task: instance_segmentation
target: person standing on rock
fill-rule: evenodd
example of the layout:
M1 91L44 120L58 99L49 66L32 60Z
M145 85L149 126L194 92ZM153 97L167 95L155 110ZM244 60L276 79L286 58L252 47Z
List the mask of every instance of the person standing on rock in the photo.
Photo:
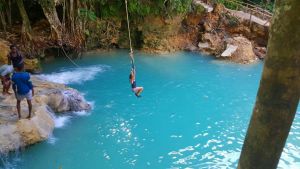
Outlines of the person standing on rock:
M11 45L10 48L11 51L10 52L8 55L8 64L10 65L12 64L15 69L18 65L23 64L24 64L24 59L21 53L20 53L15 45Z
M0 72L1 82L3 86L3 89L2 94L4 95L8 94L9 95L12 93L9 93L9 91L11 84L10 76L13 71L14 71L13 66L7 65L2 65L0 68Z
M32 83L30 80L30 76L29 73L25 72L24 71L24 64L19 64L21 65L16 65L16 72L12 75L13 89L14 92L17 100L17 108L19 120L21 117L21 101L26 98L28 104L29 114L27 118L31 118L32 106L31 100L34 95L34 91Z

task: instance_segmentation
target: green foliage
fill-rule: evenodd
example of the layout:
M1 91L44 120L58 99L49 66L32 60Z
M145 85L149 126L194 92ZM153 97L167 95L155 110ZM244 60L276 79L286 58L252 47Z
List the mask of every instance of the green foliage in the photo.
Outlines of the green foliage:
M260 4L261 8L265 9L271 12L273 11L274 7L274 3L270 2L272 3L267 3L261 2Z
M122 11L124 11L124 7L122 10L123 3L125 3L121 1L123 0L116 0L112 1L108 0L95 0L96 8L97 6L98 11L97 11L100 16L101 17L105 18L108 17L117 16L121 16Z
M239 8L239 7L236 3L226 0L214 0L218 3L220 3L224 4L225 7L229 9L236 10L240 9ZM234 0L237 1L243 1L241 0Z
M227 26L228 25L230 27L235 27L239 25L240 23L238 19L234 16L230 15L226 13L225 12L224 16L228 22Z
M274 5L274 0L231 0L233 1L227 0L214 0L215 2L224 4L225 7L229 9L237 10L241 7L237 5L235 5L237 4L233 2L239 2L237 1L243 2L257 6L258 6L271 12L273 11Z
M274 7L274 3L270 3L266 5L266 9L271 12L273 12Z
M194 6L193 7L193 11L197 14L201 15L201 14L205 13L206 9L201 5L196 5Z
M185 13L189 10L192 2L192 0L127 0L128 2L128 10L131 17L143 17L149 15L174 15L178 14ZM113 0L115 1L107 0L94 0L95 4L99 7L99 12L101 17L124 17L125 15L125 0Z
M95 13L95 12L92 11L84 8L82 8L78 11L80 11L80 16L81 18L85 18L85 16L88 20L92 21L96 21L97 17Z
M86 36L90 36L90 32L87 28L85 31L84 29L84 33Z
M264 9L268 10L268 11L272 12L274 7L275 1L276 0L243 0L244 2L252 4L259 6Z

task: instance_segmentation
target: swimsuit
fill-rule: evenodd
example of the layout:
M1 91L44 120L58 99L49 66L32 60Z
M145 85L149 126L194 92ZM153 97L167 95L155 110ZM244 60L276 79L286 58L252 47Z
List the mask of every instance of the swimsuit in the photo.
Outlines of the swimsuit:
M134 82L131 84L132 89L136 88L136 81L132 81Z

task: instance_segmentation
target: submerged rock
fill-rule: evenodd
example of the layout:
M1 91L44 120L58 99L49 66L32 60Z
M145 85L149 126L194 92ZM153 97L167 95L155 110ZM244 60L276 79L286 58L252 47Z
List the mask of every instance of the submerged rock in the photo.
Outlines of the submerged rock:
M22 119L20 120L18 119L15 105L16 101L14 96L1 96L0 99L1 103L0 108L0 152L6 152L10 151L29 145L33 144L46 139L51 135L55 125L54 120L54 116L50 112L64 112L90 110L91 108L90 104L87 103L79 92L73 89L67 87L63 85L50 82L46 82L35 77L32 77L32 80L35 87L35 95L33 98L33 113L31 119L23 119L28 116L28 111L26 101L23 101L21 106L22 108L21 113ZM1 85L0 90L3 90Z

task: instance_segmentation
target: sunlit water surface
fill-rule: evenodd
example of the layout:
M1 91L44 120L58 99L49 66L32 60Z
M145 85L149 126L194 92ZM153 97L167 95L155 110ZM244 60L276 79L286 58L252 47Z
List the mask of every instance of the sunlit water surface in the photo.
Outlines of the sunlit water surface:
M74 68L70 62L62 58L43 65L45 74L39 77L52 81L66 84L84 93L86 98L93 106L93 110L89 112L75 112L55 117L56 127L52 137L44 142L33 145L18 153L12 153L7 156L2 155L0 168L33 169L129 169L134 168L138 169L193 168L227 169L236 167L255 99L263 64L241 65L218 61L206 56L202 56L197 53L190 53L184 52L159 56L155 56L136 52L137 84L145 87L142 98L136 98L131 92L128 79L130 64L127 51L115 51L108 53L87 56L78 62L81 68ZM300 169L300 116L298 112L278 168L293 169Z

